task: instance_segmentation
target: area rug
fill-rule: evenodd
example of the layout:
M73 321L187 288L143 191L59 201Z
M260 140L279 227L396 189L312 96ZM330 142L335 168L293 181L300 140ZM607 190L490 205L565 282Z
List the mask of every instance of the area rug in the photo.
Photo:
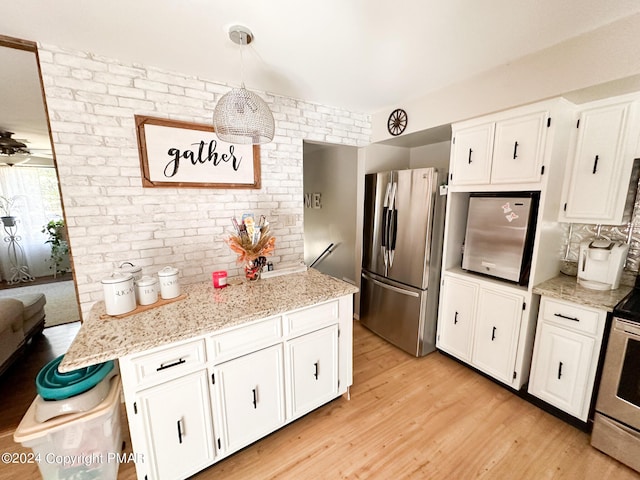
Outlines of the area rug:
M42 293L46 296L45 313L45 328L81 320L73 281L57 282L37 285L33 285L0 290L0 298L13 297L26 294Z

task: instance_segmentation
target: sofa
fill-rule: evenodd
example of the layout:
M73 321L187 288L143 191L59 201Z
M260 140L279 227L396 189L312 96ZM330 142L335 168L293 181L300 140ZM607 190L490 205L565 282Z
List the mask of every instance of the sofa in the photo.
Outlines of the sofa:
M40 292L32 294L18 295L8 298L0 298L0 374L4 373L19 356L27 342L34 336L43 333L45 318L44 307L46 303L46 296Z

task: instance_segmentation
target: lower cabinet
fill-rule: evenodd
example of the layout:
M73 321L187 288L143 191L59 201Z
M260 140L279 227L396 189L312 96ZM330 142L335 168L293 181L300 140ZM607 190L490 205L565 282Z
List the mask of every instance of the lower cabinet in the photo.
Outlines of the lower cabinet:
M142 480L181 480L190 476L348 391L352 381L352 295L223 330L203 336L120 358L120 369L134 453L143 455L144 461L136 464L137 479Z
M437 347L464 361L471 361L472 336L476 311L478 286L477 284L453 277L445 276L441 293L439 321L437 328Z
M436 345L441 350L469 364L500 381L518 389L521 387L522 373L517 365L516 360L520 337L523 312L526 307L524 296L506 287L502 289L499 285L474 279L445 275L442 286Z
M511 383L515 370L514 366L524 302L523 296L481 287L474 331L474 338L472 360L473 365L505 383Z
M209 396L208 375L206 370L201 370L185 376L142 391L138 393L135 407L142 421L147 448L147 457L149 463L150 477L162 480L188 477L211 463L215 456L214 436Z
M596 371L606 319L606 311L548 298L543 296L541 302L533 355L530 379L528 390L531 394L583 421L587 421L592 400Z
M285 420L284 374L282 345L279 344L224 363L215 368L215 381L220 393L220 410L225 413L222 417L222 436L226 450L236 450L273 431L283 425Z
M336 397L338 390L338 329L337 324L324 329L304 335L287 342L286 346L290 366L288 370L290 374L290 404L289 411L291 417L297 417Z

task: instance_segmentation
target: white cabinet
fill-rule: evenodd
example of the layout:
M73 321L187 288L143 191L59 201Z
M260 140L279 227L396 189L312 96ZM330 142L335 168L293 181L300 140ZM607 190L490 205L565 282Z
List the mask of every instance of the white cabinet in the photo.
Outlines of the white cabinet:
M146 466L149 470L148 477L161 480L169 479L186 478L212 463L215 456L214 438L209 396L207 370L201 370L138 393L135 407L142 423L147 447Z
M605 311L548 298L543 296L541 303L535 342L530 380L528 390L531 394L583 421L587 420L593 394L594 382L606 318Z
M290 404L289 409L291 417L297 417L334 398L338 390L338 326L334 325L293 339L286 344L288 359L290 363Z
M352 294L325 302L227 328L188 340L121 357L120 369L131 436L134 452L142 454L146 461L136 464L137 479L142 480L185 479L323 404L347 392L352 382Z
M214 371L216 384L220 391L221 423L223 443L226 450L237 450L282 426L285 420L284 375L282 344L273 346L219 365Z
M478 288L477 284L446 275L443 280L443 285L441 292L440 310L437 339L439 348L465 361L471 361L471 341L475 317Z
M494 282L488 282L467 278L445 275L442 283L437 339L436 345L440 349L471 365L498 380L515 388L521 388L524 371L516 359L521 329L521 322L525 305L524 296L508 287L502 287Z
M452 170L450 176L450 183L454 185L469 185L490 183L491 163L493 148L493 140L495 124L491 122L459 129L454 132L451 154Z
M513 379L515 357L524 301L521 295L493 289L483 288L480 292L478 312L475 325L472 363L478 368L486 372L505 383L510 383Z
M579 110L572 139L565 175L560 215L560 221L598 224L619 225L628 221L631 212L630 208L635 198L628 198L629 187L638 140L637 121L637 100L635 96L624 96L583 105ZM635 184L630 191L635 192Z
M496 123L494 151L491 178L491 184L511 184L535 182L539 182L542 174L542 168L544 157L544 147L549 115L548 111L536 111L536 112L520 115Z
M550 102L519 108L453 125L453 141L451 153L450 178L450 186L470 186L536 184L541 181L545 160L547 131L551 124L551 110L560 102Z

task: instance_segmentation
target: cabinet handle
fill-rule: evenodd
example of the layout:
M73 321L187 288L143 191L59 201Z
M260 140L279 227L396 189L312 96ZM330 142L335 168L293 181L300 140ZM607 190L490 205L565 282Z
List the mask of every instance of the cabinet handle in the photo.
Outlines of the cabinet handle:
M562 373L563 362L559 362L558 373L557 379L561 379Z
M470 148L469 147L468 163L471 164L472 162L471 155L472 157L472 149Z
M492 329L492 335L491 340L494 341L496 337L496 330L497 330L495 326Z
M182 419L179 419L177 422L178 439L180 444L182 444L183 431L182 430Z
M518 143L517 140L514 144L513 159L516 159L517 157L517 153Z
M252 390L253 396L253 403L254 409L257 409L257 387Z
M319 361L318 361L314 363L315 369L314 376L316 380L318 380L319 368Z
M597 170L597 166L599 159L599 155L596 155L594 161L593 169L592 173L595 174L596 174Z
M555 313L554 316L562 318L567 320L579 322L580 320L576 317L571 317L563 315L564 314Z
M456 310L454 317L454 324L457 324L458 322L458 313Z
M185 362L187 361L182 358L180 358L180 359L172 363L166 364L162 363L157 369L157 371L161 371L182 364L187 363Z

